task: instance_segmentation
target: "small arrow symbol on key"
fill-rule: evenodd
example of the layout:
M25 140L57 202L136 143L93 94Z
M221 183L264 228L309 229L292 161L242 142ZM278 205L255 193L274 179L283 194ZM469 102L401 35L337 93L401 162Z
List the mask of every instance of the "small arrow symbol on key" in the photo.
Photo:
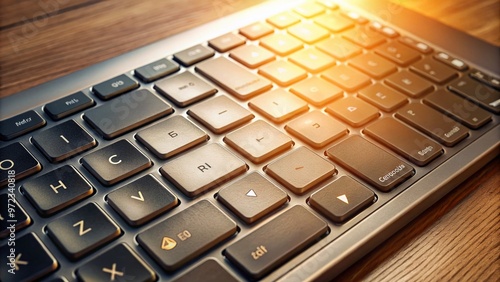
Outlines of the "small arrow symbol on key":
M138 200L144 202L144 198L141 192L142 191L138 191L138 193L139 197L135 196L131 196L132 199Z
M22 253L19 253L16 257L14 263L16 272L17 271L19 271L19 265L28 265L28 262L26 261L22 261L21 259Z
M257 197L257 196L254 190L252 189L250 190L246 193L246 196L251 197Z
M343 202L347 204L349 204L349 202L346 195L344 194L337 197L337 198Z

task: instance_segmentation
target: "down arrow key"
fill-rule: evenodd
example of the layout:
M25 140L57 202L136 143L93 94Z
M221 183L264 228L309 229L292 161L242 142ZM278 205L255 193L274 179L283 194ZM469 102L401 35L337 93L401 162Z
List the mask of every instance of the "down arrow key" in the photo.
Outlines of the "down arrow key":
M360 183L348 176L343 176L311 195L309 202L312 207L322 213L333 221L339 223L345 222L372 204L375 198L375 194L369 189Z

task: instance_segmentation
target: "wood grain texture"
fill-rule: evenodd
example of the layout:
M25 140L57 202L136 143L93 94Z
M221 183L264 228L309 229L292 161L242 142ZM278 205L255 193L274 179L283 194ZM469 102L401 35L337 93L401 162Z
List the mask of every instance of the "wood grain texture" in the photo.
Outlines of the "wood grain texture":
M57 13L48 14L33 21L27 21L23 24L0 29L0 98L9 95L97 63L126 52L159 40L168 36L242 9L262 0L247 1L235 0L220 0L212 1L206 0L190 1L188 6L185 1L156 1L110 0L108 1L93 1L92 5L77 3L70 8L61 10ZM8 12L24 8L26 0L18 2L9 0L7 4L3 2L0 11L2 21L13 22L17 19L44 12L39 6L33 7L27 12L12 16L7 16ZM68 2L68 0L47 0L44 2Z
M472 35L483 39L497 46L500 46L500 1L496 0L492 0L472 1L468 0L448 1L422 0L409 1L401 0L393 0L393 2L399 3L406 7L419 12L432 18L438 19L442 22L457 29L463 30ZM487 24L483 19L488 19Z
M63 0L43 1L21 0L2 0L1 4L2 12L0 12L0 29L9 29L18 26L40 21L42 23L49 18L58 14L71 11L85 6L93 4L101 0Z
M205 0L189 1L190 5L185 5L186 1L124 0L95 1L91 0L46 0L42 3L59 3L59 10L42 16L43 11L37 1L25 0L1 0L0 15L0 97L6 96L75 71L224 15L238 10L255 2L240 0ZM344 281L500 281L500 223L500 162L498 158L465 182L341 275L337 280ZM449 0L443 1L420 0L408 1L398 0L408 7L437 18L450 25L467 31L500 46L499 16L486 24L478 20L489 14L500 13L498 0L476 1L472 0L458 1Z
M338 277L338 281L494 281L498 281L500 277L500 188L500 159L498 157L476 175L470 178L419 216L398 233L391 237L369 254Z

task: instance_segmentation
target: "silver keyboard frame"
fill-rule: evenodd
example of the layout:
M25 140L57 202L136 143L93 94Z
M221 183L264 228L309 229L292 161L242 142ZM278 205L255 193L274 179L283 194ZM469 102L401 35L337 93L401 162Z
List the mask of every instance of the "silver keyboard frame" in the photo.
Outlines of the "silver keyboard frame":
M385 240L469 177L473 175L500 154L500 117L493 114L493 121L478 130L471 131L471 135L455 147L445 148L446 153L425 167L415 167L416 175L392 191L385 193L374 190L378 197L375 203L343 225L336 225L326 219L332 230L327 236L264 278L263 281L293 281L328 280L337 275ZM229 245L270 220L279 213L296 204L305 205L309 192L301 196L294 195L276 182L272 181L292 196L290 202L271 215L251 226L245 224L214 198L218 187L193 200L186 197L159 174L158 169L165 161L148 154L155 165L144 172L111 187L105 187L99 184L91 174L82 167L79 161L88 151L62 163L73 165L93 184L97 191L90 199L79 203L49 218L41 218L25 197L18 195L19 203L30 215L34 223L28 228L19 231L17 235L21 236L28 232L35 232L60 262L60 268L48 278L62 276L73 279L75 266L86 262L120 242L127 242L157 273L161 281L168 280L171 276L161 269L135 241L135 232L140 232L183 209L179 206L140 229L131 228L105 201L105 195L147 173L153 174L173 192L178 196L184 209L200 199L208 199L222 210L241 227L239 234L219 245L207 253L205 257L213 257L223 262L222 250ZM134 131L110 141L98 137L88 124L83 121L81 113L54 123L43 111L44 104L81 90L96 100L98 106L103 103L89 91L93 85L124 73L131 75L134 69L164 57L170 58L173 53L206 41L291 7L302 1L280 1L267 2L203 25L111 59L0 100L0 120L30 109L36 109L48 122L45 129L68 119L74 119L93 134L101 148L122 139L127 139L144 152L148 151L134 139ZM426 42L436 50L443 50L467 62L471 67L499 76L500 70L500 50L494 46L411 11L401 8L387 18L388 4L384 1L366 1L356 0L341 5L371 19L377 19L403 33ZM44 227L50 221L74 210L89 201L95 202L118 223L124 232L121 237L92 254L85 257L76 263L67 260L57 247L44 233ZM262 165L254 165L222 142L223 135L212 134L200 124L185 114L188 109L175 107L175 115L183 115L211 135L209 142L219 143L249 164L249 171L258 170L263 176ZM23 143L42 164L44 170L32 177L37 177L63 164L50 164L45 158L30 142L31 133L4 144L18 141ZM336 164L338 172L334 178L320 184L319 188L343 175L353 175ZM182 274L205 259L198 259L173 274ZM245 279L240 272L229 270L234 276ZM152 89L153 83L141 84L141 88ZM359 129L348 127L353 134L362 134ZM305 144L293 137L296 148ZM254 112L256 117L253 121L266 118ZM274 126L282 130L285 123ZM323 156L324 149L315 151ZM221 88L217 95L226 94ZM194 72L193 66L185 69ZM17 182L18 187L23 184L22 180ZM366 185L370 186L358 178L353 177ZM248 108L246 102L240 103ZM227 94L231 99L239 100Z

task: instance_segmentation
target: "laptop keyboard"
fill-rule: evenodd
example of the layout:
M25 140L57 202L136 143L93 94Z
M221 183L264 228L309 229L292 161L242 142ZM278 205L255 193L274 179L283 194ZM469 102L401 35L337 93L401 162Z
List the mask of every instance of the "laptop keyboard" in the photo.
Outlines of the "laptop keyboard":
M1 220L2 254L8 254L10 239L15 238L16 254L11 260L13 265L1 264L0 281L12 281L6 267L15 271L17 281L34 281L47 277L61 281L111 281L134 277L134 281L176 280L181 281L226 281L263 279L274 271L288 267L301 252L314 250L341 236L344 231L364 220L370 220L369 215L483 134L498 125L500 109L500 87L495 76L474 69L467 63L395 29L323 1L301 5L233 31L144 65L42 106L1 121Z

